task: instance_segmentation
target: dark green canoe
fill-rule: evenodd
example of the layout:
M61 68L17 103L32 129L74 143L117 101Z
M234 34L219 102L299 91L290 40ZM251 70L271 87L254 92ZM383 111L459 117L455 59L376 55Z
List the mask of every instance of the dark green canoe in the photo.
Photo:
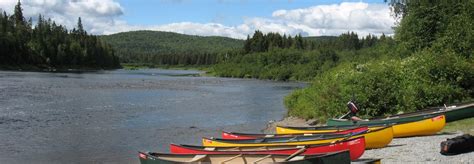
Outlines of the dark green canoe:
M253 163L274 163L297 164L336 164L334 163L349 164L350 162L350 154L348 150L339 152L325 154L304 156L295 155L291 156L285 155L267 155L245 154L225 154L203 155L188 155L157 153L147 153L139 152L139 159L141 164L165 164L188 163L224 163L228 164Z
M354 121L346 119L329 119L326 124L329 126L353 125L366 125L370 126L377 125L387 125L400 124L419 121L438 116L443 114L439 114L438 113L434 114L430 114L416 115L403 117L393 116L382 118L377 118L371 119L367 121Z
M331 126L346 125L369 125L386 124L417 121L427 118L431 117L434 115L439 115L444 114L446 117L446 122L450 122L455 121L462 119L474 117L474 103L465 103L463 104L459 104L441 107L434 107L426 109L408 113L393 115L386 117L377 117L373 118L368 121L360 121L356 122L350 121L346 119L328 119L327 125Z
M417 115L436 114L444 114L446 117L446 122L451 122L463 119L468 118L474 117L474 103L470 102L472 103L456 104L455 104L447 106L437 107L433 107L413 112L406 113L402 114L393 115L390 117L408 117Z

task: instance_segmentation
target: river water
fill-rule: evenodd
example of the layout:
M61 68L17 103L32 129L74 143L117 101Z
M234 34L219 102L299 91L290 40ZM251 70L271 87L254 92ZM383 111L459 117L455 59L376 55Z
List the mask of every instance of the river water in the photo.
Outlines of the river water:
M0 71L0 163L138 163L137 151L168 151L168 143L200 144L202 136L219 136L221 130L249 132L260 132L268 121L282 119L286 113L283 103L283 97L296 88L300 88L304 84L241 79L186 76L199 73L198 71L171 70L151 69L147 70L126 70L104 71L89 73L53 73Z

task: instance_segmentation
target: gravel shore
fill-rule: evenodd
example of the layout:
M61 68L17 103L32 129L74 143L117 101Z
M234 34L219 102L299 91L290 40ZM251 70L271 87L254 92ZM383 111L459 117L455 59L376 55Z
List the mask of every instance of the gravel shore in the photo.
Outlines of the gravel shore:
M461 163L474 163L474 152L467 153L451 156L447 156L440 154L440 143L448 138L452 138L463 134L461 131L453 133L440 133L430 136L426 136L403 138L394 138L388 147L378 149L366 150L364 154L361 158L381 158L383 163L444 163L448 164ZM318 122L314 120L305 121L307 120L292 117L288 117L280 121L271 121L263 131L266 133L274 133L276 125L293 126L309 126Z

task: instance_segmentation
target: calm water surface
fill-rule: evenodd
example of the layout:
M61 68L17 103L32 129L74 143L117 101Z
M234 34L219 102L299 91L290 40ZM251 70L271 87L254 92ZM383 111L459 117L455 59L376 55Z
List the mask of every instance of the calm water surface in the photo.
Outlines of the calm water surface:
M283 104L283 97L292 90L303 86L303 84L240 79L180 76L181 75L200 73L196 71L185 71L153 69L149 70L121 70L90 73L49 73L0 71L0 163L138 163L137 151L168 151L168 143L199 144L202 136L218 136L221 130L253 132L258 132L265 127L268 121L281 119L286 113Z

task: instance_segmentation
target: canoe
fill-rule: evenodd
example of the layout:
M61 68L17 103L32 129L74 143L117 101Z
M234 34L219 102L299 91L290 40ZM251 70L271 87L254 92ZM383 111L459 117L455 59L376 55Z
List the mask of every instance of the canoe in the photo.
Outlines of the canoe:
M427 114L425 115L416 115L404 117L396 117L398 116L393 117L389 116L387 117L370 119L366 121L354 121L346 119L335 119L335 118L327 120L327 125L330 126L351 125L364 125L368 126L373 125L386 124L390 125L391 124L395 124L411 122L423 120L429 118L435 117L440 115L442 114Z
M431 135L435 134L443 129L445 125L445 118L447 118L443 115L425 119L420 121L404 123L393 125L394 137L405 137L418 136Z
M318 155L271 155L249 154L218 154L198 155L190 154L192 155L175 154L155 153L151 152L147 153L139 152L139 159L141 164L163 164L186 163L223 163L230 164L253 163L274 163L297 164L322 164L345 163L350 163L349 151L344 151Z
M436 133L440 131L444 128L445 124L445 116L437 114L431 114L429 115L424 115L409 117L407 117L401 121L403 119L398 119L393 117L389 119L391 121L379 120L360 121L354 122L349 120L343 119L333 119L327 122L332 125L374 125L384 123L393 123L393 129L394 137L403 137L418 136L431 135ZM411 121L405 121L409 119Z
M303 146L282 146L260 147L206 147L202 146L182 145L170 144L170 152L174 154L264 154L285 155L289 155L295 153L303 147L306 149L300 155L309 155L329 153L337 152L345 150L350 150L350 159L353 160L359 159L363 154L365 150L365 139L363 136L361 137L345 140L339 142L315 145Z
M387 127L382 127L378 129L370 130L361 134L354 134L326 136L323 137L319 136L302 136L288 137L266 138L253 139L239 140L226 139L210 138L203 138L202 142L203 146L214 147L245 147L252 146L250 147L263 146L271 146L294 145L306 145L321 144L335 142L340 141L346 139L356 138L364 135L366 142L366 149L376 148L380 148L384 147L390 143L393 138L393 131L391 126Z
M245 133L231 132L227 132L223 131L222 134L222 138L225 139L250 139L274 137L291 137L297 135L302 135L307 136L325 134L347 134L360 132L369 130L367 126L362 126L360 127L358 126L350 129L333 132L317 133L312 133L292 134L257 134Z
M321 126L301 127L281 126L276 126L276 134L280 135L289 134L309 134L313 133L314 134L327 133L344 134L344 132L353 129L359 128L364 127L368 127L369 130L372 130L379 129L387 126L385 125L368 125L370 126L364 125L343 125L341 126Z
M447 106L439 107L433 107L413 112L406 113L389 116L392 117L407 117L419 115L441 114L444 114L446 118L446 122L451 122L463 119L468 118L474 117L474 102L470 102L470 103L459 104L455 104ZM376 117L376 119L385 118L383 117Z
M393 133L393 129L391 126L375 125L371 125L368 132L364 134L366 142L366 149L382 148L388 145L392 140L394 136ZM346 126L329 126L307 127L293 127L277 126L276 129L277 134L296 134L313 133L333 131L341 131L349 129L352 129L356 127L361 127L357 125L348 125Z

